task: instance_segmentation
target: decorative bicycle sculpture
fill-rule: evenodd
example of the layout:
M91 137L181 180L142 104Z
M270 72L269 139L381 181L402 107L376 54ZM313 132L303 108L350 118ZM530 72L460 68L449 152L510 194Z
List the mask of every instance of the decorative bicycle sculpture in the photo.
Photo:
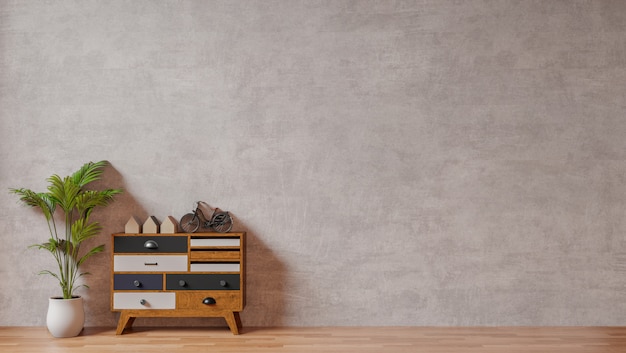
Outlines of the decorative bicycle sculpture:
M191 213L186 214L180 218L180 226L183 231L189 233L194 233L201 227L207 229L212 229L217 232L224 233L228 232L232 229L233 223L231 216L227 211L222 211L218 208L213 209L206 203L198 200L196 209ZM205 212L210 215L209 219L205 216Z

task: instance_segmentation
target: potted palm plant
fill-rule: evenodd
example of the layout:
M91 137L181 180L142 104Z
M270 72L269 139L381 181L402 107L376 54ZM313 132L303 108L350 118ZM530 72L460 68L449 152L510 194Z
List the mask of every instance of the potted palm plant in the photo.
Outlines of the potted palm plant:
M82 331L84 323L84 315L83 298L75 294L75 290L88 285L79 282L81 277L89 273L80 271L81 265L90 257L104 250L104 244L86 250L81 248L83 242L98 235L102 228L99 222L89 219L95 207L104 207L113 199L114 195L121 193L122 189L91 190L84 188L90 183L100 179L103 169L107 165L106 161L85 163L79 170L68 176L62 178L55 174L48 178L47 192L37 192L23 188L10 189L11 193L18 195L24 204L41 210L47 222L50 238L45 242L32 245L31 247L48 251L56 259L57 268L53 270L44 270L39 273L49 275L57 279L61 288L62 296L50 298L47 316L47 326L51 334L56 337L75 337ZM57 228L57 218L62 219L62 226Z

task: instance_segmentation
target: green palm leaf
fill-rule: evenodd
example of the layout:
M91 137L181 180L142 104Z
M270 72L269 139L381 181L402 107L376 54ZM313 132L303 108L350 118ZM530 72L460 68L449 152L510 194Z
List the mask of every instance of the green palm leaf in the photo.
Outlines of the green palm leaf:
M39 244L34 244L29 247L32 248L37 248L41 250L48 250L49 252L53 252L59 250L61 247L61 242L56 240L55 238L50 238L48 242Z
M48 194L44 193L38 193L28 189L21 188L19 189L10 189L10 192L19 196L21 201L26 205L32 207L36 207L40 209L44 214L47 221L51 219L56 207L56 204L53 199L50 198Z
M88 239L98 235L102 228L98 222L88 223L86 219L80 218L75 221L71 226L72 232L72 243L79 244Z
M79 214L88 217L93 209L98 206L106 206L109 202L113 200L113 196L122 192L120 189L109 189L101 191L94 191L92 190L84 191L76 197L76 208Z
M85 164L77 171L71 176L72 182L80 187L82 187L96 180L98 180L103 172L102 168L103 168L107 165L107 161L100 161L98 162L89 162Z
M62 178L57 175L54 175L47 179L50 183L48 189L50 198L57 204L68 214L75 207L76 199L81 191L80 186L76 184L68 177Z
M104 249L104 244L100 245L91 249L80 258L77 263L79 266L86 260L92 256L98 253L101 253ZM83 274L87 274L89 273L84 273L80 275L82 276Z

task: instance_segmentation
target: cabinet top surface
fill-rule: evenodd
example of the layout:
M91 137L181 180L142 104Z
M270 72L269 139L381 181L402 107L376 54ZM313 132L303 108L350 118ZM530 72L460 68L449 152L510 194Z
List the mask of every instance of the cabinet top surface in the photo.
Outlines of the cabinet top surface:
M220 238L229 237L239 237L245 234L245 232L232 232L226 233L210 232L208 233L113 233L112 236L186 236L209 237L216 237Z

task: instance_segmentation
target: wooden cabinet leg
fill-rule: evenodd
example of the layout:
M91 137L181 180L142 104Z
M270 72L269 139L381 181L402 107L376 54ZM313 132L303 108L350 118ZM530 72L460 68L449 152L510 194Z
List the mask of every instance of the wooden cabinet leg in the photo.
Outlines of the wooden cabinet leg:
M242 325L240 317L239 312L235 312L233 313L238 329L242 329Z
M132 326L136 318L137 317L130 317L126 325L125 324L125 329L130 329Z
M126 328L130 328L134 322L135 318L124 312L121 312L117 327L116 334L117 335L121 335Z
M231 331L234 335L238 335L239 333L238 327L241 325L238 321L239 316L238 313L232 312L228 312L230 313L226 313L224 317ZM236 316L234 315L237 314Z

